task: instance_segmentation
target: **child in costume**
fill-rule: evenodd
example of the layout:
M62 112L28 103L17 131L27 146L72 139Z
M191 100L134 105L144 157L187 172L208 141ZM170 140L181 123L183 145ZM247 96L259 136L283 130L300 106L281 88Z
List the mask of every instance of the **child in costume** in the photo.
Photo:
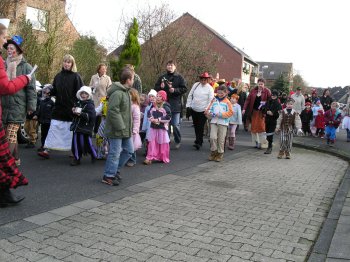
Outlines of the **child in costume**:
M97 157L98 160L106 159L108 152L108 140L106 136L104 134L104 130L106 122L106 118L108 107L108 97L104 97L100 99L100 103L98 107L95 110L97 116L101 116L101 120L96 137Z
M38 123L40 124L41 134L41 147L37 150L40 151L49 150L44 148L45 141L49 130L53 108L55 104L53 100L50 96L50 92L52 88L52 85L48 84L44 85L44 86L42 90L42 95L40 99L38 110Z
M277 118L276 132L280 132L280 150L277 158L281 159L285 153L286 159L290 159L291 157L292 142L293 138L294 130L297 129L297 134L302 134L301 126L302 126L299 114L293 109L294 100L290 98L287 100L285 109L281 111L278 120Z
M311 109L311 104L310 102L306 102L305 104L305 108L302 111L300 115L300 117L302 124L302 130L306 136L307 133L310 137L312 135L310 127L310 124L313 119L313 113Z
M337 102L332 102L331 104L331 108L327 111L325 113L325 126L326 124L325 132L327 140L327 145L328 145L332 146L335 142L336 136L336 131L339 126L340 125L342 116L341 117L341 112L338 107L339 107Z
M168 125L171 119L171 111L170 106L167 102L167 96L166 91L162 90L157 92L156 101L148 113L147 116L150 122L150 129L147 135L148 146L147 149L147 155L144 164L148 165L152 164L153 159L161 162L168 163L170 162L170 148L169 143L170 141L168 133Z
M83 154L89 153L91 156L91 160L93 163L97 156L95 149L92 142L92 134L96 118L96 114L93 100L92 99L92 92L90 87L86 86L82 86L78 91L76 95L78 100L72 109L74 116L71 126L71 131L73 131L72 146L72 151L73 157L71 162L71 166L79 165Z
M130 167L134 166L136 163L136 150L137 150L142 147L142 144L141 139L139 134L140 128L140 121L141 117L140 108L140 98L137 90L133 88L132 87L130 91L132 106L131 104L132 122L133 126L132 131L133 144L134 148L134 152L128 161L126 165Z
M144 133L145 140L144 142L145 152L145 156L147 155L148 139L150 128L151 123L148 117L148 114L151 109L156 101L156 97L157 93L154 89L151 89L148 94L148 100L149 104L148 105L145 109L144 114L142 125L140 133Z
M276 127L278 116L279 118L279 113L282 109L282 107L278 100L278 91L274 89L271 93L271 97L270 98L267 102L264 110L265 118L265 125L266 135L268 143L268 147L264 154L271 154L272 151L273 137Z
M229 123L229 119L233 114L232 104L227 97L228 91L227 87L224 85L220 85L217 89L217 96L213 98L208 108L204 113L211 118L210 125L210 147L211 153L209 157L209 161L215 161L220 162L223 158L226 135Z
M315 123L316 131L315 136L321 136L319 137L324 138L325 121L323 109L319 109L318 112L318 114L315 119Z
M242 125L242 118L241 107L238 103L239 97L237 94L232 94L230 99L231 105L232 103L233 115L229 118L228 137L228 149L230 150L234 150L235 143L236 139L236 130L238 125Z

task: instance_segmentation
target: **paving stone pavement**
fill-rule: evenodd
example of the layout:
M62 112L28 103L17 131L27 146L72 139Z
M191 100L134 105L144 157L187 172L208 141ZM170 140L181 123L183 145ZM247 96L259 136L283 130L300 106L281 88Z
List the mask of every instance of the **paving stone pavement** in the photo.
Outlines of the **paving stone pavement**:
M347 162L336 157L301 149L294 149L291 160L282 159L278 160L275 155L264 155L262 151L250 150L233 155L233 159L227 159L220 163L209 162L185 171L181 174L172 174L133 186L133 194L109 203L95 200L88 200L25 219L24 223L35 224L31 230L0 239L0 261L51 261L212 261L304 261L316 240L322 224L330 208L334 196L348 166Z

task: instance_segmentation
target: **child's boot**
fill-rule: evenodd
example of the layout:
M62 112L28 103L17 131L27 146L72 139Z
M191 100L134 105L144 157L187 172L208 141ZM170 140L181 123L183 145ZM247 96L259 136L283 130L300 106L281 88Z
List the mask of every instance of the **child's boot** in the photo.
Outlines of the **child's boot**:
M284 151L280 150L278 156L277 157L278 159L282 159L283 155L284 155Z
M264 154L271 154L272 150L272 147L268 147L266 151L265 150Z
M214 161L216 157L216 155L219 153L216 151L211 151L211 154L208 159L210 160L208 161Z
M228 138L229 142L228 149L230 150L234 150L234 137L230 137Z
M80 165L80 159L76 160L78 159L75 159L75 157L73 157L70 164L71 166L75 166Z
M286 159L291 159L291 155L290 152L286 151Z
M217 162L221 162L223 158L223 153L217 153L217 154L214 160Z

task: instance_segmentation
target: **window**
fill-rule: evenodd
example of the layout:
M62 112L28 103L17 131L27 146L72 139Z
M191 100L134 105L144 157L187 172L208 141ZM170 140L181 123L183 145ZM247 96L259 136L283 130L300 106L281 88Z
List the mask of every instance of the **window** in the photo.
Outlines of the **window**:
M272 71L271 70L270 75L274 75L274 71Z
M26 15L26 19L30 21L32 25L33 29L42 31L46 31L48 20L47 22L48 15L47 11L31 7L27 7Z

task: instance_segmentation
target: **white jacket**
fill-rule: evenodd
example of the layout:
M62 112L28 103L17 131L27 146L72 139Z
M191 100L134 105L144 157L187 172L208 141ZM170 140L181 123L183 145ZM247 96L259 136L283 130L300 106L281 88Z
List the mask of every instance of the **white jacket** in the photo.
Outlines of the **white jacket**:
M211 101L214 97L214 91L212 87L208 84L203 85L199 82L196 82L192 87L187 98L186 107L191 107L193 111L200 112L204 112L207 108Z

